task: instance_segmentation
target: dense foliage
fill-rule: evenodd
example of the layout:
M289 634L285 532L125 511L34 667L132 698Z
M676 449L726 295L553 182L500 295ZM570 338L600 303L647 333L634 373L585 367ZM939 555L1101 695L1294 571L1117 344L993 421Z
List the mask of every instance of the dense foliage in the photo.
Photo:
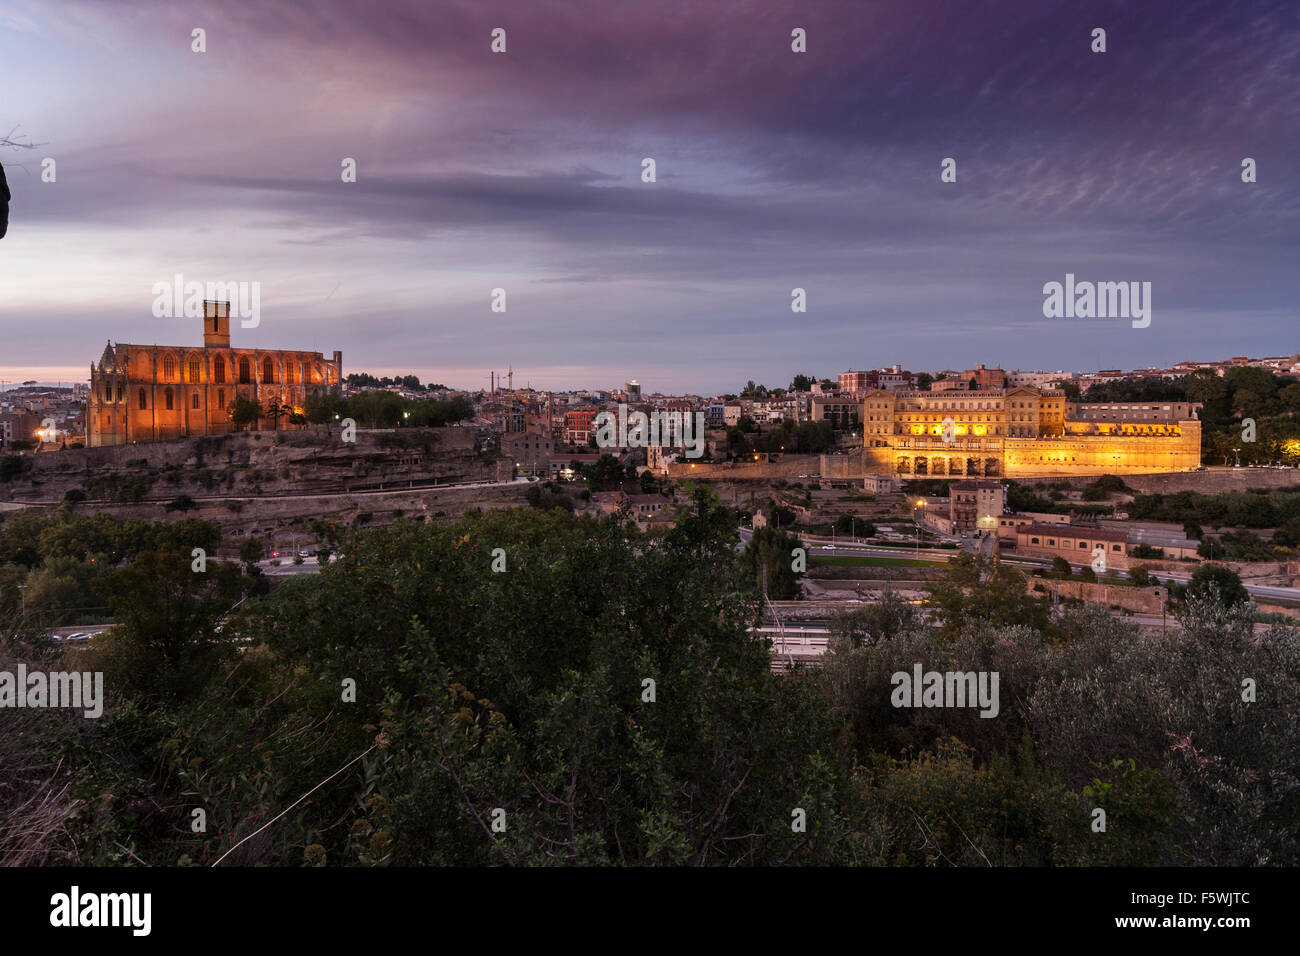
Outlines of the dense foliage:
M1166 637L1139 637L1134 627L1092 608L1052 617L1018 572L962 557L923 608L892 595L839 621L821 666L775 675L766 643L747 631L759 619L761 568L790 567L795 538L764 528L742 549L733 513L702 492L668 533L642 534L627 520L572 515L562 508L499 509L451 524L405 523L350 533L321 574L292 576L263 598L236 563L191 570L188 542L212 531L201 522L148 525L78 517L9 517L0 536L0 573L32 573L98 553L108 565L94 580L119 625L82 651L46 646L6 600L0 670L27 665L104 671L110 700L98 721L65 711L12 711L16 733L0 735L0 862L325 865L454 864L873 864L878 865L1299 864L1300 640L1287 628L1255 633L1250 603L1224 600L1217 581L1198 582ZM925 670L998 671L1001 703L995 719L968 708L892 707L893 674ZM1092 829L1095 808L1107 812L1106 832ZM193 810L206 812L206 828L196 831Z

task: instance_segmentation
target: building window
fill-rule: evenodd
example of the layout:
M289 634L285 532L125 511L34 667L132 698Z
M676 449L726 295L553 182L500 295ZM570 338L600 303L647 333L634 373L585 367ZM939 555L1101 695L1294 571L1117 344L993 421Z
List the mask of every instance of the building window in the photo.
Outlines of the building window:
M226 380L225 363L223 356L216 356L213 361L213 381L217 383L224 383Z
M126 387L124 383L119 383L117 387L117 401L121 402L125 400L126 392Z
M147 394L145 389L141 388L138 392L138 401L140 410L147 409Z
M1087 547L1087 543L1083 541L1080 541L1078 545L1079 549L1086 549Z
M1122 550L1120 545L1118 544L1114 544L1112 550L1117 552Z
M201 376L201 364L199 358L196 356L190 358L188 364L189 383L199 383Z
M1031 537L1030 541L1032 545L1033 544L1039 544L1040 542L1038 537Z
M285 363L285 384L291 385L295 384L295 378L294 364L291 360Z
M165 410L174 410L174 395L173 390L170 386L165 389Z
M250 363L247 357L240 357L238 366L239 372L239 378L238 380L240 384L251 384L251 368Z
M224 395L224 389L218 389L217 394L217 401L218 407L223 409L225 408Z
M165 381L171 381L175 376L176 368L175 359L169 355L164 357L163 362L163 377Z
M197 411L200 407L200 396L198 390L194 390L192 393L191 408Z
M263 359L262 368L262 384L269 384L274 382L274 365L272 357L268 356Z
M1047 541L1048 546L1053 546L1053 548L1056 544L1056 543L1055 539L1048 539L1048 543Z

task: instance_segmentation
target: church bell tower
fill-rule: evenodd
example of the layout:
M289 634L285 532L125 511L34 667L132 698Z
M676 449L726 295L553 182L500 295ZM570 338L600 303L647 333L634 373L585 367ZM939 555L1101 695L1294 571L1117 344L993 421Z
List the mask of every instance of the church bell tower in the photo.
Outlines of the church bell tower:
M229 319L230 303L225 301L204 300L204 346L208 348L228 348L230 344Z

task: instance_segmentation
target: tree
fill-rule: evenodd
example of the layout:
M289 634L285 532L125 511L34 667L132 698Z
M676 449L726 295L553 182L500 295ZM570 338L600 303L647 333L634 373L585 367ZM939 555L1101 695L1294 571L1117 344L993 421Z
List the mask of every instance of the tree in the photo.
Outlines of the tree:
M803 572L794 570L795 550L804 546L798 536L769 525L755 531L742 556L749 581L757 593L766 595L770 600L796 600L802 592L800 582Z
M261 408L257 402L244 396L237 396L228 408L228 417L231 423L237 427L245 427L257 423L261 414Z
M1201 540L1204 535L1203 527L1195 521L1190 520L1184 523L1184 533L1187 538L1191 540Z
M192 695L215 674L217 668L236 654L230 642L222 638L218 624L238 599L241 589L241 574L235 565L211 561L203 574L193 572L188 554L146 552L125 568L105 574L95 581L95 590L107 600L117 623L103 652L106 668L114 675L115 686L154 702Z
M545 487L534 484L529 487L525 494L525 499L532 508L543 510L558 508L570 512L574 510L573 501L568 495L553 489L548 481Z
M248 566L256 565L263 558L265 551L265 544L259 537L251 536L241 543L239 550L240 560Z
M1300 383L1292 383L1282 388L1278 393L1277 397L1283 409L1289 413L1300 413Z
M1227 387L1222 379L1211 369L1198 369L1183 378L1184 389L1188 402L1197 402L1209 405L1225 398L1227 394Z
M728 454L735 458L744 458L752 454L753 446L743 431L739 427L733 426L727 429L726 445Z
M832 639L840 646L859 648L890 640L920 624L921 619L916 607L888 589L877 603L870 604L837 615L831 625Z
M262 415L272 421L274 429L278 430L278 421L283 418L287 420L291 418L294 414L292 406L272 400L267 402Z
M1227 607L1250 601L1250 596L1237 573L1225 565L1214 563L1207 563L1195 568L1187 587L1188 597L1208 598L1215 597Z
M1290 518L1278 527L1273 536L1274 542L1284 547L1294 548L1300 546L1300 515Z
M0 482L8 482L30 468L30 461L26 458L15 455L0 455Z
M307 398L305 406L305 416L311 424L324 424L347 417L352 417L348 412L347 402L339 395L331 392L320 395L312 395Z
M796 374L792 380L790 387L790 391L801 392L806 392L810 391L814 380L812 377L802 374Z
M1072 566L1063 556L1057 555L1052 558L1052 571L1059 577L1063 579L1069 579L1072 575Z
M1225 373L1224 384L1231 393L1232 410L1241 417L1263 418L1276 412L1275 396L1277 389L1276 379L1273 374L1266 369L1247 366L1238 366L1230 369Z
M836 519L834 527L837 533L862 537L873 537L877 532L876 526L869 520L851 515L841 515Z
M1048 625L1048 610L1045 602L1028 595L1025 574L1006 564L995 565L982 556L962 552L949 562L947 578L930 586L928 605L933 608L943 636L954 637L970 624L984 622L999 625L1025 624L1043 630Z
M1147 586L1152 583L1148 569L1140 564L1131 568L1128 573L1129 578L1138 586L1143 587Z

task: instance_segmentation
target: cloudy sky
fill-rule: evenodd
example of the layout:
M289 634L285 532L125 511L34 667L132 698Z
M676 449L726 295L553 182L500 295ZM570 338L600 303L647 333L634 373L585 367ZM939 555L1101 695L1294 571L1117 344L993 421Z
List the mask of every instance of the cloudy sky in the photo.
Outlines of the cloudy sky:
M542 388L609 387L634 377L652 391L734 392L747 378L783 386L796 371L822 375L897 363L913 369L1138 367L1187 359L1300 352L1300 3L1202 0L957 2L953 0L525 0L483 0L39 3L0 0L0 130L37 148L0 151L14 196L9 235L0 242L0 379L84 377L106 341L188 343L201 335L193 319L153 317L151 286L170 279L260 282L261 325L233 331L236 345L343 350L345 371L409 372L457 387L485 386L492 368ZM1151 327L1120 320L1043 318L1044 282L1078 279L1153 283ZM357 183L341 182L342 158L357 159ZM1257 161L1258 183L1241 182L1242 158ZM957 183L940 182L943 158L957 160ZM792 288L807 290L807 313L791 312ZM494 27L506 29L507 53L490 51ZM1105 28L1107 53L1091 53L1093 28ZM806 29L807 53L791 52L793 28ZM507 290L505 314L488 308L495 287ZM644 157L656 160L657 182L641 182ZM191 52L193 29L205 29L207 53ZM43 158L55 159L56 182L42 182Z

